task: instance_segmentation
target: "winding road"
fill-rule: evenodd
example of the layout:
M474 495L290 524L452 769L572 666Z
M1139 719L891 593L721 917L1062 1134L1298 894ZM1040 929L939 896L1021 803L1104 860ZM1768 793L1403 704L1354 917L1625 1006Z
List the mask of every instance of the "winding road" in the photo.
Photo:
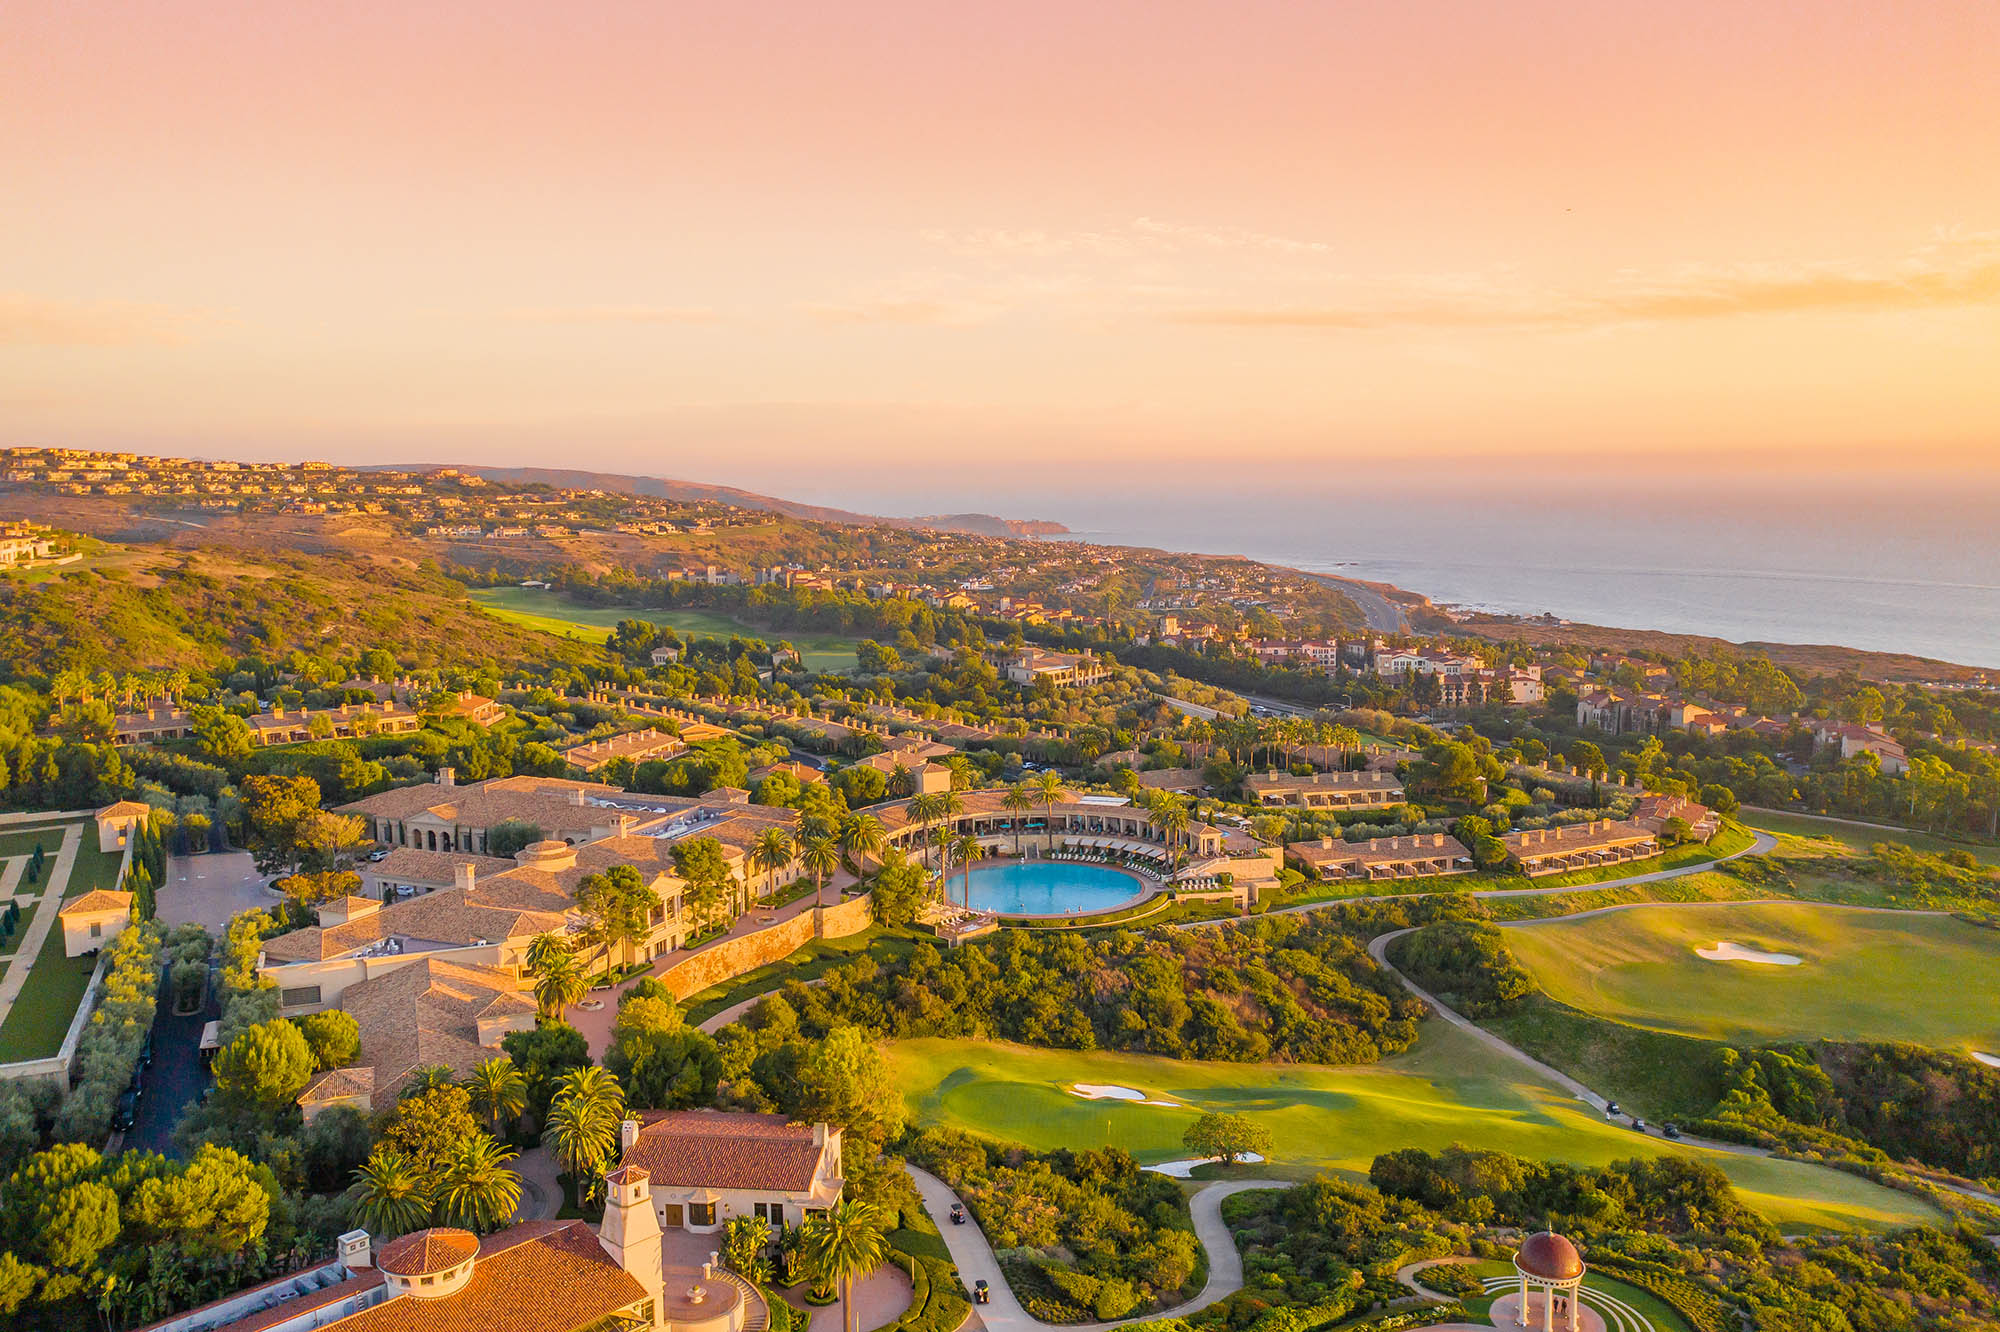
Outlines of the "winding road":
M1021 1306L1002 1274L998 1259L968 1207L964 1224L953 1224L949 1218L951 1207L962 1200L941 1179L911 1164L907 1169L942 1235L968 1291L982 1278L989 1284L990 1303L975 1308L988 1332L1053 1332L1057 1327L1032 1318ZM1202 1291L1192 1300L1172 1308L1108 1322L1060 1325L1062 1332L1104 1332L1108 1329L1178 1317L1206 1307L1243 1288L1242 1260L1220 1212L1223 1199L1248 1190L1290 1187L1290 1180L1239 1180L1210 1183L1193 1194L1189 1204L1195 1232L1208 1258L1208 1275Z

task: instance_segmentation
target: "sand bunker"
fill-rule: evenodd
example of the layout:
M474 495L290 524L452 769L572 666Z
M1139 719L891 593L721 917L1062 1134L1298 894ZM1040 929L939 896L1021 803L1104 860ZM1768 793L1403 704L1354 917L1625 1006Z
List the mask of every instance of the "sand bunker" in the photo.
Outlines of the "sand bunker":
M1177 1178L1190 1178L1194 1168L1202 1165L1215 1163L1219 1158L1188 1158L1143 1166L1144 1170ZM1246 1152L1238 1158L1239 1163L1249 1164L1262 1163L1265 1158L1257 1152Z
M1990 1067L2000 1068L2000 1056L1980 1051L1971 1051L1971 1057L1975 1060Z
M1137 1104L1176 1107L1178 1103L1162 1100L1148 1099L1145 1093L1136 1089L1113 1084L1078 1083L1070 1087L1071 1094L1093 1100L1114 1100Z
M1804 959L1797 955L1762 951L1725 940L1708 947L1698 948L1694 950L1700 958L1713 961L1737 961L1771 965L1790 966L1800 965Z

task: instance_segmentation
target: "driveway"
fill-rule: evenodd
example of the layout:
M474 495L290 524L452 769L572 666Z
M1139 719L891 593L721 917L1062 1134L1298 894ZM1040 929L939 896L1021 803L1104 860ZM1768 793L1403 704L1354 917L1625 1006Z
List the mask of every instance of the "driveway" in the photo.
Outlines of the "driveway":
M954 1225L948 1216L958 1197L943 1181L911 1164L907 1168L940 1232L969 1292L976 1280L987 1280L991 1294L990 1304L974 1308L989 1332L1039 1332L1054 1328L1026 1314L1004 1279L998 1260L968 1208L966 1223ZM1177 1307L1105 1323L1062 1325L1066 1332L1098 1332L1126 1325L1181 1317L1208 1306L1241 1289L1243 1282L1241 1257L1220 1214L1223 1199L1248 1190L1291 1187L1288 1180L1241 1180L1209 1183L1190 1198L1190 1210L1197 1238L1208 1255L1208 1276L1202 1291L1192 1300Z
M203 1009L192 1015L178 1016L172 1010L170 987L163 980L153 1028L154 1060L146 1075L143 1092L138 1101L133 1129L126 1135L124 1147L172 1155L172 1130L185 1109L193 1103L211 1080L199 1057L199 1042L204 1023L221 1015L212 992Z
M171 858L167 882L157 893L157 919L169 926L192 922L218 933L232 917L242 911L267 907L284 900L266 887L267 878L256 870L251 855L243 850Z

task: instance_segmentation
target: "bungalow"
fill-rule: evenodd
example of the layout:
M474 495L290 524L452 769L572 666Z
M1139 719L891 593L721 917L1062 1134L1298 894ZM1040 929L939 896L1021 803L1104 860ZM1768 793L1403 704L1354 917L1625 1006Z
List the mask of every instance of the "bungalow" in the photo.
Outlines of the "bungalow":
M1244 793L1256 804L1267 807L1301 807L1313 809L1354 809L1381 808L1403 802L1405 793L1404 783L1392 772L1361 771L1319 773L1304 777L1272 772L1245 778L1243 784Z
M1641 798L1632 814L1632 821L1658 834L1669 819L1679 818L1688 825L1694 838L1705 843L1720 829L1720 814L1681 795L1650 794Z
M1814 728L1815 749L1837 749L1840 759L1851 759L1862 753L1871 753L1876 756L1880 770L1885 775L1897 775L1907 771L1908 763L1904 747L1886 732L1877 727L1834 721L1822 721Z
M114 939L131 922L133 893L96 889L65 903L57 913L63 932L65 956L72 958L95 952Z
M1315 842L1293 843L1286 847L1286 858L1319 879L1389 880L1471 873L1475 867L1466 846L1441 832L1346 842L1327 836Z
M113 721L112 744L119 747L157 743L162 740L181 739L192 735L191 714L180 708L149 707L144 713L119 714Z
M1632 821L1592 820L1588 822L1536 830L1510 832L1501 838L1508 850L1509 862L1529 877L1638 860L1657 854L1659 847L1655 831Z

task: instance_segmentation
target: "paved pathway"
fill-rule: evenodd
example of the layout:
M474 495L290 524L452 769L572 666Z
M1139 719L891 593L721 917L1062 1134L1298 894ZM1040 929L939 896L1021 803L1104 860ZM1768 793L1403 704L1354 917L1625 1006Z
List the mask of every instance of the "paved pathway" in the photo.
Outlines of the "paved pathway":
M991 1294L990 1304L974 1307L989 1332L1035 1332L1056 1327L1034 1319L1022 1308L1007 1284L993 1250L968 1208L965 1224L953 1225L948 1216L958 1197L943 1181L911 1164L907 1168L939 1230L968 1290L979 1279L987 1280ZM1202 1291L1192 1300L1170 1309L1103 1323L1061 1325L1068 1332L1099 1332L1127 1325L1183 1316L1213 1304L1243 1287L1242 1260L1220 1211L1223 1199L1247 1190L1291 1187L1291 1180L1242 1180L1210 1183L1191 1196L1190 1209L1197 1237L1208 1256L1208 1276Z
M520 1153L513 1164L521 1179L521 1196L513 1219L516 1223L556 1217L563 1203L564 1196L558 1177L558 1168L546 1150L540 1147L534 1147Z
M212 1080L200 1057L199 1041L206 1021L220 1017L219 1002L213 992L205 996L204 1006L194 1014L183 1016L173 1012L171 980L163 977L153 1027L154 1062L146 1072L132 1130L126 1134L124 1147L172 1155L173 1129L184 1111Z
M1466 1256L1447 1256L1405 1265L1393 1274L1398 1282L1419 1296L1439 1300L1448 1300L1452 1298L1422 1285L1416 1278L1419 1273L1434 1267L1470 1264L1477 1260Z
M50 861L48 870L43 879L40 903L4 975L0 977L0 1024L4 1022L32 970L50 931L57 924L57 914L80 848L84 824L70 824L63 832L60 848Z

